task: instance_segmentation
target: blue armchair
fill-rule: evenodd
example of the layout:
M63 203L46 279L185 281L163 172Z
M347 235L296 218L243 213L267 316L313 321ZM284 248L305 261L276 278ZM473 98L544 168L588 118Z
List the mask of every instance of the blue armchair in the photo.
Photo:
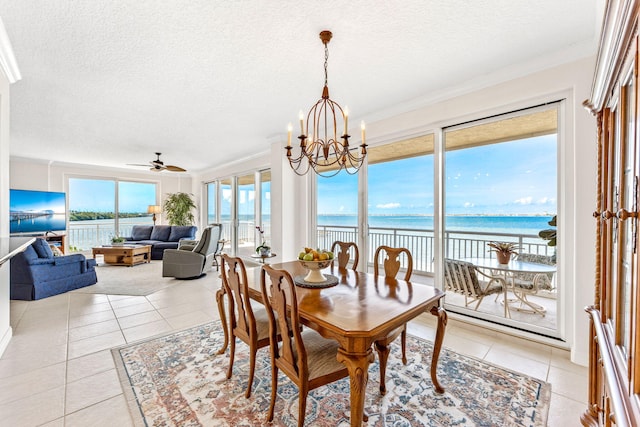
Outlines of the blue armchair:
M54 257L53 253L45 240L39 238L22 252L13 257L10 262L10 298L21 300L35 300L55 295L97 283L97 277L95 269L96 263L94 259L87 259L81 254Z

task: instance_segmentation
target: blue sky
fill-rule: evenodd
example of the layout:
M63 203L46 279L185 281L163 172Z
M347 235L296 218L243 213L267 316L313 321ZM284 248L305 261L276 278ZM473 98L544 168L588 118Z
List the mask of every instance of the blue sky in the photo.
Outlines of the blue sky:
M116 185L115 181L106 180L77 179L73 178L69 180L69 206L70 210L80 211L113 212L115 209L115 193ZM156 186L150 183L128 182L123 181L118 183L119 187L119 211L130 213L146 213L148 205L154 205L156 202Z
M447 152L445 156L445 176L446 214L554 214L557 210L557 158L556 135L544 136ZM423 214L433 215L433 156L429 155L369 166L369 213L394 215ZM318 178L318 214L357 214L357 177L342 172L333 178Z

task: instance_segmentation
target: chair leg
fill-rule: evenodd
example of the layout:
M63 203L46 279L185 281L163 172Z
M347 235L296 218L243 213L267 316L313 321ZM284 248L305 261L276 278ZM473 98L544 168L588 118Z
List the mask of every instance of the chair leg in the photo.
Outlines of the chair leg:
M253 379L254 379L255 368L256 358L257 349L255 347L251 346L250 347L250 368L248 382L247 386L247 390L245 394L246 398L249 398L251 395Z
M402 356L402 361L404 365L407 365L406 348L407 327L405 323L403 330L401 334L401 338Z
M302 386L299 390L299 410L298 423L298 427L303 427L305 419L306 411L306 403L308 392L309 392L307 383L303 382Z
M235 351L235 345L236 339L234 335L232 334L230 341L230 359L229 366L227 374L227 379L230 379L232 375L232 370L234 361Z
M375 342L376 351L378 352L380 369L380 391L381 395L386 395L386 368L389 352L389 348L385 345L378 342Z
M224 305L224 297L225 293L222 287L216 293L216 299L218 307L221 323L223 329L224 335L224 342L222 348L218 350L217 354L223 354L226 350L228 346L229 342L229 335L228 324L226 318L225 310Z
M268 418L267 418L269 422L273 421L274 415L275 400L277 395L278 371L278 369L272 359L272 377L271 398L270 405L268 414Z

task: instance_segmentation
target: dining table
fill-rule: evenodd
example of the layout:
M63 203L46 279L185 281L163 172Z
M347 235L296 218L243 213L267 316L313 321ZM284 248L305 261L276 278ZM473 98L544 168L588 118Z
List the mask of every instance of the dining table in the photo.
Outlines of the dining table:
M325 269L321 273L337 278L337 284L327 287L304 287L296 285L296 295L301 322L327 338L336 340L339 345L337 360L346 365L350 380L350 426L361 426L363 421L365 396L369 366L374 360L373 345L376 341L384 338L391 332L427 311L438 318L430 371L430 376L437 393L445 392L437 378L437 364L443 341L447 320L447 314L441 303L445 293L434 286L382 276L332 266ZM261 267L246 268L250 299L263 302L260 284ZM216 295L224 332L224 343L218 354L224 353L228 345L229 334L224 305L224 286ZM286 270L293 278L304 276L308 271L297 261L271 264L272 268Z
M557 269L555 265L551 265L525 261L515 260L511 260L506 264L500 264L497 259L489 258L475 257L473 258L463 258L462 260L473 264L478 268L488 270L495 274L501 274L504 279L507 286L503 287L503 301L505 312L505 317L510 318L508 291L512 291L518 301L522 300L515 291L514 281L517 274L550 274L555 273Z

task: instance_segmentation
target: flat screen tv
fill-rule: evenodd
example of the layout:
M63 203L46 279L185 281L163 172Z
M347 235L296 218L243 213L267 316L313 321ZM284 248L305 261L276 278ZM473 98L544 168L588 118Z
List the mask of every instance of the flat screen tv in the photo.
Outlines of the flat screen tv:
M66 230L66 194L63 192L51 192L10 189L10 234L43 234L49 231L57 231Z

